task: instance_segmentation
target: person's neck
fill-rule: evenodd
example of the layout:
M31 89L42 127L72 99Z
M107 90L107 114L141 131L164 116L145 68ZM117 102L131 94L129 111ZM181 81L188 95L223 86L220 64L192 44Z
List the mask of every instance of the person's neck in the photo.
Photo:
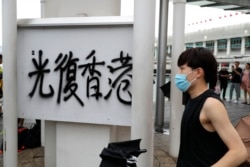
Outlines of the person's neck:
M197 84L199 85L194 87L188 91L189 94L192 99L197 97L209 89L206 83L205 85L203 84Z

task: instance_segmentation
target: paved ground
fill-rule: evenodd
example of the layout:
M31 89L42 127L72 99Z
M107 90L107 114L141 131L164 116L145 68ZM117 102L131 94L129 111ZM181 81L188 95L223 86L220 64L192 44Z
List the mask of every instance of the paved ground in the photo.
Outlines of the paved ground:
M154 166L152 167L175 167L176 165L176 159L168 155L168 146L169 142L168 141L169 135L166 133L159 133L155 132L154 135ZM18 154L18 167L43 167L44 165L44 150L43 146L38 148L32 149L28 149L23 151ZM250 105L238 104L233 103L229 102L225 102L228 112L230 119L234 125L236 124L241 117L248 115L250 115ZM170 113L170 105L168 101L166 99L165 107L165 111L164 120L165 128L168 128L169 117ZM0 157L0 167L3 166L3 159L1 154ZM0 119L0 127L2 130L2 119Z

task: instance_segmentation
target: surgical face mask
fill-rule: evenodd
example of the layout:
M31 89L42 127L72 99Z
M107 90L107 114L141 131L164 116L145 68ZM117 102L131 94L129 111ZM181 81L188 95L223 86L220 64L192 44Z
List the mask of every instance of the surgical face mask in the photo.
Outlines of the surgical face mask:
M178 89L184 92L186 92L189 88L190 87L192 82L195 80L196 80L196 78L191 81L189 81L187 80L187 76L193 72L192 70L190 73L186 74L176 74L175 77L175 84Z

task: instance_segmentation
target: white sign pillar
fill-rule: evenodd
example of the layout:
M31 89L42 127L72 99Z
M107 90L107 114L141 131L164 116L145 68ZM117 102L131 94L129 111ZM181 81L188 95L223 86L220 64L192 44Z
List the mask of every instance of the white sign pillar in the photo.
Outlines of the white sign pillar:
M103 148L107 146L109 142L113 141L130 139L130 133L124 133L124 129L130 132L131 120L131 104L132 100L130 95L132 84L126 84L126 90L122 82L131 83L133 47L133 24L131 17L85 17L83 18L40 19L18 20L17 46L18 68L18 86L23 86L18 88L18 114L26 118L46 120L45 127L45 166L48 167L54 166L67 167L73 164L74 167L81 166L98 166L102 160L99 156ZM75 77L74 81L78 86L71 99L65 100L66 95L58 85L66 86L66 71L59 75L55 69L64 56L66 61L71 61L75 60ZM36 86L37 72L37 67L34 62L42 63L47 62L45 68L50 73L44 74L44 80L39 83L43 84L42 89ZM102 84L90 83L91 73L92 68L89 68L89 64L95 67L96 79ZM124 126L122 133L113 134L113 126L119 126L116 131L121 130L120 126ZM99 92L104 96L95 93L91 88L92 84L99 88ZM117 81L117 86L111 89L109 77L113 81ZM122 71L117 71L118 67L123 67Z
M4 71L3 69L4 87L3 93L4 95L3 119L4 137L3 135L4 143L4 167L17 167L17 161L18 163L17 154L17 88L16 90L17 84L17 75L16 70L17 72L16 59L16 44L17 28L16 23L17 25L16 6L16 0L2 0L2 11L3 25L2 23L3 29L3 55Z
M171 77L172 82L171 83L171 102L170 123L170 138L169 151L170 155L176 157L178 156L180 135L180 126L183 109L182 102L180 99L182 99L182 93L176 88L174 80L175 76L175 75L178 71L177 62L179 56L183 51L184 45L184 41L185 19L185 6L186 0L174 0L173 3L174 8L173 21L173 50L172 54Z
M142 138L141 148L147 148L147 153L140 155L139 159L138 166L145 167L153 167L153 68L154 46L154 41L155 9L155 1L149 0L136 0L134 6L134 38L133 51L134 55L133 60L133 83L132 90L133 94L132 99L132 113L131 136L133 139Z

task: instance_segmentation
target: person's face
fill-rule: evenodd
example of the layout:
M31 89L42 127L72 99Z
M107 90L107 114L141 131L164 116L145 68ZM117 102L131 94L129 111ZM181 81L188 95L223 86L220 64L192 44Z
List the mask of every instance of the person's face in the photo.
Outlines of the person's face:
M235 67L239 67L239 63L237 62L235 62Z
M188 81L192 81L195 77L193 74L194 69L193 69L185 64L185 65L180 66L179 68L179 72L178 73L182 74L186 74L187 75L187 79Z
M183 74L187 74L191 72L192 72L192 68L187 66L186 64L179 67L179 72L177 73Z

